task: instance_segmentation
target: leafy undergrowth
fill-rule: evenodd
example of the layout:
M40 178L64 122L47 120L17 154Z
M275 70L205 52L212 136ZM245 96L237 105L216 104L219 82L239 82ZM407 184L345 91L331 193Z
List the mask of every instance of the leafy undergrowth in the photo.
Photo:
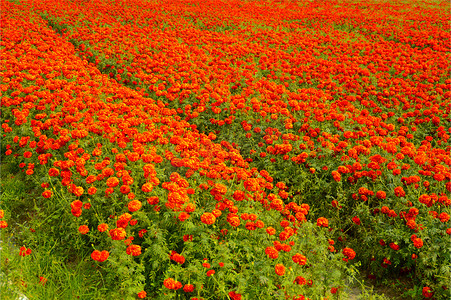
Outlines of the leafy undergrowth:
M21 292L33 298L84 299L305 299L349 299L356 284L363 289L362 297L373 297L361 275L377 287L385 286L399 297L449 299L450 257L450 129L450 53L446 3L421 3L405 1L278 1L57 1L16 0L2 3L1 79L2 161L1 235L7 250L2 257L2 271Z

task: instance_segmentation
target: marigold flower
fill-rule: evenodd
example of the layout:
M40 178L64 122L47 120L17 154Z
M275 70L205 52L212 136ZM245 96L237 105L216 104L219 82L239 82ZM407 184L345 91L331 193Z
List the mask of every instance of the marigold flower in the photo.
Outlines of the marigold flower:
M214 274L215 274L215 270L208 270L206 274L207 276L208 277L209 277Z
M130 212L135 212L139 210L142 206L142 203L138 200L133 200L128 203L128 208Z
M283 276L285 273L285 266L282 264L276 264L275 269L275 273L280 276Z
M185 284L184 288L183 286L183 291L187 293L192 292L193 292L195 287L193 286L195 285L189 284Z
M376 193L376 197L379 199L385 199L386 197L386 193L383 191L377 191Z
M400 249L399 245L398 245L395 243L391 243L389 244L390 248L391 248L396 251L398 251Z
M91 254L91 258L96 261L99 261L100 259L101 252L98 250L94 250Z
M336 182L340 182L341 181L341 177L340 173L336 171L332 171L332 173L331 173L333 177L333 178Z
M124 228L114 228L116 229L111 229L109 232L112 239L115 240L123 240L125 238L126 234L126 232Z
M447 223L450 219L450 215L444 212L442 212L438 217L442 223Z
M48 198L52 197L52 193L53 195L52 191L48 190L45 190L42 194L43 197L48 199Z
M0 220L0 228L7 228L8 227L8 223L6 221L2 220Z
M186 211L184 212L190 213L194 212L196 208L196 205L193 203L187 203L184 210Z
M108 224L104 223L103 223L99 225L98 226L97 228L99 232L106 232L104 231L108 230Z
M278 258L279 254L278 250L275 248L270 246L265 249L265 254L269 257L273 259L274 259Z
M297 253L292 257L293 262L294 262L300 265L305 265L307 260L307 259L304 255Z
M137 296L139 298L145 298L147 295L148 294L144 291L142 291L138 293Z
M356 255L355 251L353 249L349 248L344 248L342 251L343 255L347 258L344 258L342 259L346 261L354 259Z
M324 227L328 227L329 226L328 219L323 217L321 217L317 219L317 226L322 227L320 226Z
M183 221L187 220L190 216L189 214L185 212L181 212L178 217L179 221L183 222Z
M147 200L148 204L153 205L155 205L159 203L159 198L156 196L152 196L153 197L149 197Z
M432 291L430 287L423 287L422 291L422 295L426 298L430 298L432 297L434 293Z
M298 284L299 285L304 285L308 282L307 281L304 277L300 276L297 276L293 282L294 283Z
M176 252L174 251L173 250L170 256L170 259L175 261L176 262L180 264L183 264L185 261L185 257L184 257Z
M109 255L109 252L105 250L104 250L102 251L101 251L100 255L99 262L103 262L108 259Z
M176 281L172 278L168 278L164 280L163 284L166 288L170 289L174 289L175 290L181 287L182 286L181 283Z
M126 252L129 255L135 256L139 256L141 253L141 246L137 245L131 245L127 247Z
M111 177L109 178L108 178L106 182L107 186L111 188L115 187L120 183L118 178L116 177Z
M150 193L153 189L153 187L152 183L148 182L144 184L143 185L141 189L142 191L146 193Z
M50 168L48 174L50 175L48 176L54 177L59 175L60 173L58 169L54 168Z
M230 293L228 294L231 299L234 300L241 300L242 297L241 294L236 293L235 291L230 291L232 292L228 292Z
M78 230L82 235L83 233L83 235L88 233L89 231L89 227L86 225L82 225L80 226L79 226Z
M93 195L96 194L97 190L98 189L93 186L88 188L88 193L89 195Z
M212 213L207 213L209 212L205 213L201 216L201 220L204 224L209 225L213 224L214 222L215 224L216 218Z
M396 196L399 197L404 197L406 195L405 192L402 187L399 186L395 188L394 191Z
M4 216L4 210L0 210L0 218L1 220Z
M356 216L355 215L352 219L353 223L355 223L357 225L361 225L361 223L360 219Z
M413 240L414 246L418 249L419 249L423 246L423 242L421 238L416 238Z

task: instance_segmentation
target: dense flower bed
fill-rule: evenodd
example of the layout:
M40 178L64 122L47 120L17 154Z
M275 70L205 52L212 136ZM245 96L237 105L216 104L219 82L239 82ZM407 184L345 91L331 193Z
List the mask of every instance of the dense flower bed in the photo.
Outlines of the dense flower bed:
M441 299L449 298L450 172L450 33L445 6L422 3L413 10L414 3L369 1L224 1L45 1L21 0L2 3L2 104L2 158L22 171L40 193L26 219L13 217L23 208L9 198L2 202L1 227L20 233L16 238L24 244L15 262L36 266L49 240L54 241L63 261L93 261L91 272L102 274L102 291L116 298L229 299L332 297L343 295L348 276L354 274L355 261L373 280L407 273L417 287L411 296ZM34 284L26 277L27 290L44 294L43 274L31 274L40 278Z

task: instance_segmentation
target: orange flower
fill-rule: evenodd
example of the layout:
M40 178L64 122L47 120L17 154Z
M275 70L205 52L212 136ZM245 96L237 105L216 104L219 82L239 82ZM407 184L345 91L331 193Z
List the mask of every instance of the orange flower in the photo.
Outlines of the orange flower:
M340 173L336 171L332 171L332 173L331 173L333 177L336 182L340 182L341 181L341 177Z
M138 200L133 200L128 203L128 208L130 212L134 212L137 211L142 207L142 203Z
M94 250L91 255L91 258L96 261L99 261L100 259L101 252L98 250Z
M275 267L275 273L280 276L283 276L285 273L285 266L282 264L276 264Z
M124 228L116 228L109 231L110 235L113 240L123 240L125 238L126 234L126 232Z
M317 219L317 226L322 227L320 226L324 227L328 227L329 226L328 219L323 217L321 217Z
M354 250L350 248L344 248L342 251L342 252L345 257L345 258L342 259L345 261L351 260L355 258L356 254Z
M141 253L141 247L138 245L131 245L127 247L126 252L129 255L135 256L139 256Z
M269 257L273 259L274 259L278 258L279 254L278 250L275 248L270 246L265 249L265 254Z
M215 223L216 219L216 217L211 213L204 213L201 217L201 221L205 224L210 225L214 223Z
M0 220L0 228L4 228L8 227L8 223L6 221L2 220Z
M99 262L103 262L108 259L109 255L109 252L105 250L104 250L100 252L100 255L98 260Z
M48 190L45 190L42 194L43 197L48 199L48 198L52 197L52 191Z
M179 221L181 221L182 222L187 220L190 216L189 214L185 212L181 212L178 217Z
M86 225L82 225L80 226L79 226L78 230L82 235L83 233L83 235L88 233L89 231L89 227Z
M106 232L104 231L108 230L108 225L104 223L103 223L99 225L98 226L97 228L99 232Z
M304 255L297 253L292 257L293 262L294 262L300 265L305 265L307 260L307 259Z
M116 177L111 177L109 178L108 178L106 182L107 186L111 188L115 187L120 183L118 178Z

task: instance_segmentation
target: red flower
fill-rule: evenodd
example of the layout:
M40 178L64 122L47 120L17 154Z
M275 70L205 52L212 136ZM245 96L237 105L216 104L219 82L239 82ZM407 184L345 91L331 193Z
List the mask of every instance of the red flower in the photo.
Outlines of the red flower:
M399 186L395 188L394 191L396 196L399 197L404 197L406 195L405 192L402 187Z
M181 212L178 217L178 219L182 222L188 219L190 216L189 214L185 212Z
M422 291L422 295L426 298L431 298L433 296L433 292L432 292L430 287L423 287Z
M398 245L395 243L391 243L389 244L390 248L391 248L396 251L398 251L400 249L399 245Z
M414 245L417 249L421 248L423 246L423 242L421 238L415 238L413 241Z
M231 299L234 300L241 300L241 296L242 298L241 294L236 293L235 291L230 291L232 292L228 292L230 293L228 294Z
M214 274L215 274L215 270L208 270L206 274L208 277L209 277Z
M353 222L357 225L361 225L361 223L360 219L356 216L355 215L352 219Z
M343 255L347 258L344 258L342 259L346 261L354 259L356 255L355 251L353 249L349 248L344 248L342 251Z
M148 294L144 291L142 291L138 293L137 296L139 298L145 298L147 295Z

